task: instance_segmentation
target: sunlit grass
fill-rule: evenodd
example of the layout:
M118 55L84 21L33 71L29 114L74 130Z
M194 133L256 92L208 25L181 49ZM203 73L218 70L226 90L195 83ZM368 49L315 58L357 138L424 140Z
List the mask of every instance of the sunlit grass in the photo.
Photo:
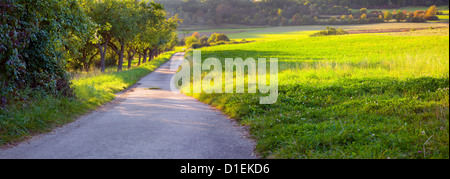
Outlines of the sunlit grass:
M263 35L268 40L245 44L227 45L202 48L202 59L216 57L223 61L226 58L279 58L279 94L278 103L271 105L259 105L259 94L190 94L202 101L216 106L232 117L239 119L244 124L248 125L257 142L257 151L265 158L448 158L449 120L449 40L448 29L434 29L401 33L381 34L362 34L322 37L307 37L307 32L298 34L286 33Z

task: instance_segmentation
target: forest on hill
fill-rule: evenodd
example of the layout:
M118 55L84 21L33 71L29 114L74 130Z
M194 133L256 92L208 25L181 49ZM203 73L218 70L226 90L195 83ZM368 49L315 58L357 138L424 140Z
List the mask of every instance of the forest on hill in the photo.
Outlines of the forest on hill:
M360 19L364 13L351 11L352 9L371 8L398 8L408 6L415 6L448 5L448 1L444 0L428 0L424 1L420 0L155 0L155 2L163 4L168 12L173 15L178 14L181 19L184 19L184 25L206 25L229 24L262 25L270 25L274 26L283 25L296 25L331 24L331 23L320 21L320 19L330 19L331 14L339 17L352 15L352 19ZM378 14L373 14L367 13L363 17L364 21L353 21L345 24L379 23ZM368 18L365 21L364 17Z

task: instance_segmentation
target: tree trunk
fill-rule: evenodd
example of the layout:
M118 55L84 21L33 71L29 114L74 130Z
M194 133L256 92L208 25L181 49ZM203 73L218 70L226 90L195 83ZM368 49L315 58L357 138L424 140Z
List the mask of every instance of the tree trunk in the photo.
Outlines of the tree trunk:
M159 49L157 48L155 48L153 54L152 59L155 59L158 55Z
M126 53L128 53L128 58L127 56L128 62L128 71L131 67L131 63L135 55L135 51L134 53L133 50L130 50Z
M86 72L89 72L90 70L90 65L93 61L93 59L101 52L98 52L96 53L90 57L88 58L86 55L85 67L84 67Z
M101 72L104 73L105 71L105 61L108 43L108 42L103 43L105 44L98 44L97 46L99 49L101 60Z
M149 55L149 61L153 60L152 59L153 53L154 51L149 49L149 53L148 51Z
M122 71L123 67L123 63L124 55L125 44L124 42L120 42L120 48L119 55L118 70L117 70L118 72Z
M106 40L101 44L97 44L98 49L99 47L99 51L101 58L101 72L104 73L105 71L105 62L107 50L108 44L110 42L111 38L109 37L104 39Z
M139 53L139 57L138 66L140 66L141 62L141 53Z
M155 57L155 56L157 49L155 49L151 50L150 54L151 52L150 56L150 60L149 61L154 59Z
M148 54L148 49L145 49L143 52L143 63L146 63Z
M83 67L82 67L85 72L88 72L89 71L88 66L89 66L88 63L87 58L86 51L85 49L87 48L84 48L82 54L82 59Z
M128 70L132 67L131 66L132 58L130 54L128 54L128 68L127 66Z

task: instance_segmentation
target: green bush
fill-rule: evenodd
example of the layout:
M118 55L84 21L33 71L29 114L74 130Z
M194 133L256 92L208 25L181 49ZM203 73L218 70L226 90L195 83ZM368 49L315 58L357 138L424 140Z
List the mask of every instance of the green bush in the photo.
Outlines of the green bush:
M405 12L399 11L401 12L398 12L395 18L397 21L398 22L402 22L400 21L406 20L407 16Z
M326 29L319 32L315 33L309 36L312 37L322 36L339 35L345 35L349 33L347 32L341 28L338 29L330 27L327 27Z
M215 42L216 41L216 37L218 34L217 33L213 33L208 40L209 45L210 44Z
M387 23L388 22L393 19L393 15L390 11L386 11L382 14L384 14L384 21L385 19Z
M190 46L194 43L197 43L198 41L198 39L196 37L192 36L191 37L187 37L185 42L186 46Z
M216 41L230 41L228 37L224 34L220 34L216 36Z
M413 12L415 13L410 13L407 20L409 22L415 22L417 23L422 22L426 22L425 16L426 16L425 12L423 11L418 10L418 11Z
M206 36L204 36L202 37L197 41L203 46L209 46L208 40L210 39Z
M45 94L72 96L73 94L70 88L69 75L65 70L66 56L68 53L77 51L76 43L70 43L70 36L75 35L80 38L84 38L85 30L90 28L89 20L75 0L59 1L55 0L41 1L34 1L2 0L0 7L1 14L0 19L1 23L0 30L0 107L7 105L9 103L26 100L29 96L25 91L28 89Z
M230 41L228 37L224 34L213 33L209 39L208 38L208 43L211 43L209 44L222 41L226 41L226 42Z
M228 42L226 41L217 41L219 42L214 42L209 45L214 46L228 44Z

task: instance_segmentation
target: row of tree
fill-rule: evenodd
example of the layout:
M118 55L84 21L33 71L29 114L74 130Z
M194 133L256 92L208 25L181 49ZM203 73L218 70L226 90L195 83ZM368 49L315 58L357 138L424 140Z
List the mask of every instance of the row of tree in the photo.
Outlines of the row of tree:
M394 19L398 22L406 21L407 22L424 22L436 20L440 19L437 17L438 11L437 7L434 5L429 7L427 11L418 10L413 12L409 12L406 10L403 11L399 10L393 10L392 12L387 10L382 12L382 11L369 11L365 8L360 9L359 13L362 14L358 17L355 13L351 15L343 15L340 17L333 16L324 24L339 25L347 24L366 23L379 23L388 22Z
M100 53L101 71L105 72L105 61L108 48L115 52L118 57L118 71L122 71L125 54L127 54L128 66L130 69L131 61L136 54L143 55L143 63L146 63L148 57L151 59L162 51L173 48L177 43L177 35L176 31L178 24L181 20L176 16L166 19L166 13L161 5L156 3L147 1L123 0L105 0L101 1L87 0L83 0L82 7L87 10L86 13L95 25L91 27L90 33L86 35L83 41L84 45L80 48L81 55L76 58L78 63L83 63L86 71L88 71L93 58Z
M161 4L143 0L139 1L135 0L47 0L43 1L27 0L1 0L0 5L0 107L12 99L25 100L27 91L40 91L44 93L61 94L68 96L72 94L70 86L69 64L82 64L84 70L88 71L94 60L99 58L101 69L104 73L107 53L114 53L119 57L117 70L121 72L125 56L130 63L136 53L144 56L143 62L163 51L174 47L177 43L177 35L176 31L178 24L181 20L176 17L166 18L166 13Z
M411 22L425 22L429 20L439 20L439 18L435 15L439 12L437 8L434 4L432 7L431 5L427 11L418 10L413 12L409 12L405 10L404 11L398 10L400 11L395 10L391 13L390 11L384 11L383 14L379 15L380 18L389 21L393 19L394 19L398 22L404 21Z

